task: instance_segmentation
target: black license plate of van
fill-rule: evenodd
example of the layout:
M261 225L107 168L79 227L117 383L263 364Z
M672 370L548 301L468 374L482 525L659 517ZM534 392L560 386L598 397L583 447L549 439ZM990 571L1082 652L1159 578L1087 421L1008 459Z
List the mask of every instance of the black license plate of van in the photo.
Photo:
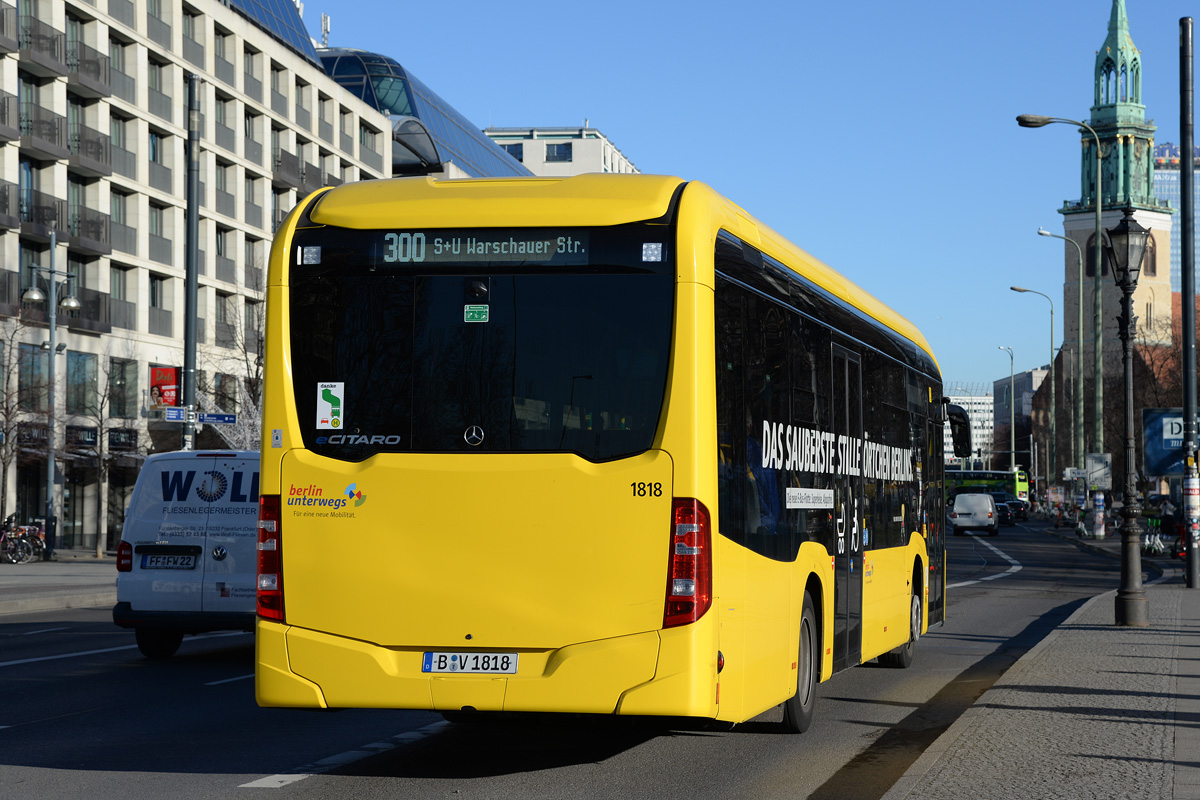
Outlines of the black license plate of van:
M196 556L191 554L184 555L180 554L142 554L141 569L167 569L190 570L196 567Z

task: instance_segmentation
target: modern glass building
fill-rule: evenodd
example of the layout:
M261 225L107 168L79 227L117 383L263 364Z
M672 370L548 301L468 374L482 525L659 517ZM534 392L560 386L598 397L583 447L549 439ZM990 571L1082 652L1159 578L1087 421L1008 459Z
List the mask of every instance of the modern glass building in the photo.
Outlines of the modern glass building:
M1154 155L1155 160L1153 189L1156 197L1169 203L1172 210L1172 226L1170 252L1170 276L1172 292L1182 291L1181 277L1182 247L1182 227L1180 222L1181 200L1180 147L1169 142L1155 146ZM1193 181L1193 208L1200 207L1200 182ZM1194 164L1200 163L1200 148L1196 148ZM1200 254L1200 241L1194 241L1196 252Z
M393 59L386 56L355 49L339 48L320 48L316 50L328 76L363 100L391 117L415 117L422 122L434 140L443 163L451 162L468 177L508 177L533 175L530 171L493 142L477 127ZM393 154L403 149L396 147Z

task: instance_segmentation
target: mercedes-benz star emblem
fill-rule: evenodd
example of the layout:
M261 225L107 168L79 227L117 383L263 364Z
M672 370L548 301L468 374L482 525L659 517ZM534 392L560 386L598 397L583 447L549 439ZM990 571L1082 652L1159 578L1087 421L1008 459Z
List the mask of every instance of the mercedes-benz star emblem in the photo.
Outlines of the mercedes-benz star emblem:
M464 438L467 443L472 446L477 446L481 444L484 439L485 434L483 429L477 425L473 425L464 432Z

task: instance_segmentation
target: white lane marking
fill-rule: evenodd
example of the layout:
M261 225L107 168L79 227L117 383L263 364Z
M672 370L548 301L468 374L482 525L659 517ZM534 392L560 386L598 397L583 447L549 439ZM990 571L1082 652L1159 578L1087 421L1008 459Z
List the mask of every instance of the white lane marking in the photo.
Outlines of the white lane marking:
M0 668L14 666L101 654L133 649L137 648L137 644L108 648L31 658L0 662ZM185 638L185 642L214 638L222 638L232 636L249 635L245 632L237 631L229 633L207 634Z
M215 686L238 681L254 678L256 674L250 673L252 674L205 683L204 686Z
M28 636L31 635L35 635L44 633L61 631L70 629L67 627L59 627L57 628L44 629L26 632L20 635Z
M321 774L342 766L424 739L436 733L449 725L447 721L439 721L414 731L407 732L348 751L322 759L318 761L298 767L290 772L268 776L239 786L239 788L281 788L316 774Z
M999 556L1007 561L1010 565L1009 569L1004 572L990 575L983 578L947 585L947 589L962 587L986 581L999 579L1018 572L1023 568L1020 563L987 541L977 537L973 537L974 541L985 546Z

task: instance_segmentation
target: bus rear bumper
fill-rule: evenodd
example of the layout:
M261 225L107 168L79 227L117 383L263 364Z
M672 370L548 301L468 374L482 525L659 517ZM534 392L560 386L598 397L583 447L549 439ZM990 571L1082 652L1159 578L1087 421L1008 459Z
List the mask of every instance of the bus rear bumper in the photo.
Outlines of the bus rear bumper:
M299 707L387 708L444 711L476 710L481 711L650 714L715 716L715 704L695 703L697 697L709 697L708 687L698 692L696 676L687 675L683 630L654 631L573 645L549 651L520 650L517 675L431 674L421 672L424 649L398 649L258 620L256 686L260 706Z

